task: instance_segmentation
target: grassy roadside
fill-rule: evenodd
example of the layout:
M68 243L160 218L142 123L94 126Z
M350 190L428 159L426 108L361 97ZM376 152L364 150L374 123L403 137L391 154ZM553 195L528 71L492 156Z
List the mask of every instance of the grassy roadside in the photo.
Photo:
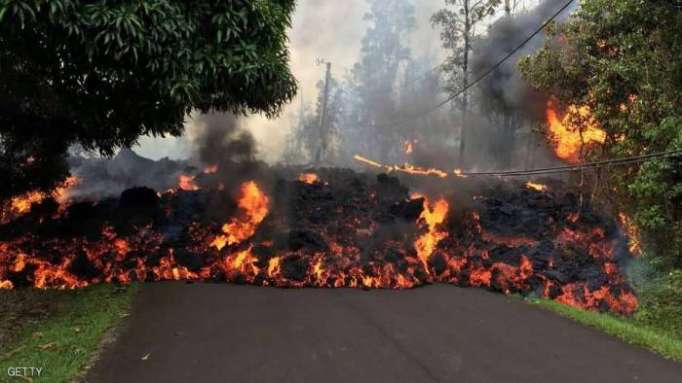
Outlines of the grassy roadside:
M14 315L3 313L3 322L10 323L11 328L0 328L0 371L0 382L30 381L24 378L10 377L7 368L19 366L43 367L41 378L33 377L32 382L70 382L82 372L98 347L105 333L122 319L128 311L137 287L133 285L123 289L110 285L98 285L75 291L49 291L30 289L14 291L0 291L0 300L4 306L14 306Z
M657 263L657 258L641 256L633 260L628 267L628 280L636 292L639 302L638 309L632 317L623 317L610 314L587 311L563 305L547 299L529 300L533 303L583 324L597 329L620 339L628 343L644 347L670 359L682 362L682 269L663 267Z
M682 339L675 334L650 325L642 323L635 318L625 318L612 315L578 309L545 299L531 301L532 303L555 312L583 324L597 329L631 344L641 346L651 350L667 358L682 362Z

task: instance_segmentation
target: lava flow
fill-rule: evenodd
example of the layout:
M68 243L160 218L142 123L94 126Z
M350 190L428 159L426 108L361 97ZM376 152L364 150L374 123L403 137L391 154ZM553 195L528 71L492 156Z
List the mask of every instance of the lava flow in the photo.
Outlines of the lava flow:
M218 187L183 188L159 194L148 188L130 188L118 198L71 204L55 215L59 208L39 200L10 222L0 226L0 288L31 286L42 288L80 288L94 283L172 280L220 281L282 287L316 287L409 288L430 283L445 283L548 298L576 306L631 315L638 302L621 269L629 257L627 239L614 220L600 214L569 192L560 193L519 183L505 183L467 199L435 198L413 195L395 178L382 173L375 179L346 170L328 169L323 171L276 182L270 190L254 179L240 184L231 213L224 216L216 202L230 194Z

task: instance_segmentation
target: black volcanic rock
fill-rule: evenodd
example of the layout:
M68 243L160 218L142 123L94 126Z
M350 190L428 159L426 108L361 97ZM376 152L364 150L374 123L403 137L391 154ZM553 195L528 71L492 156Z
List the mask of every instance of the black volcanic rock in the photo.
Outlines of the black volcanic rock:
M130 189L129 189L122 192L119 200L119 207L123 209L154 209L159 207L159 198L157 194L154 190L147 187L135 187Z

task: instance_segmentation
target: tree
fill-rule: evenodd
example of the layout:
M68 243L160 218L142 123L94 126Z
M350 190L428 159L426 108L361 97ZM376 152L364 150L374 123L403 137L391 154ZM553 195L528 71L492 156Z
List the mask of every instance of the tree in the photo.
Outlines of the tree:
M370 11L365 15L365 20L369 21L369 26L362 41L360 61L353 66L349 82L349 87L355 102L349 114L348 126L359 126L363 130L349 131L354 137L346 137L371 154L378 149L377 158L381 161L388 161L390 150L400 148L399 135L391 124L396 118L396 108L393 91L397 84L399 69L409 59L410 53L406 41L415 24L414 7L411 1L399 0L369 0Z
M435 13L432 17L432 24L442 26L441 37L444 48L451 52L443 66L443 71L449 74L448 82L446 88L450 93L455 94L469 86L470 66L470 55L473 49L473 41L477 33L477 28L482 20L494 14L496 9L500 4L502 0L445 0L445 8ZM459 98L459 106L462 112L462 126L460 135L459 158L460 166L463 166L466 152L468 123L467 115L469 107L469 94L466 90Z
M586 105L607 136L601 157L619 157L682 150L682 63L679 59L682 52L682 13L665 0L650 1L630 0L615 1L601 0L584 0L576 14L567 23L553 27L543 48L533 55L521 61L520 67L525 77L537 88L550 94L564 105ZM682 158L654 158L642 164L609 169L607 176L611 186L602 194L615 196L617 206L634 214L635 221L646 233L648 248L674 265L682 266Z
M0 200L14 194L33 189L50 189L68 173L65 161L67 148L75 143L109 156L118 148L132 146L140 135L182 134L184 117L192 110L230 111L235 113L260 112L273 117L296 93L296 83L289 69L286 32L295 0L172 1L162 0L99 2L68 0L0 0L0 179L9 180L0 192Z

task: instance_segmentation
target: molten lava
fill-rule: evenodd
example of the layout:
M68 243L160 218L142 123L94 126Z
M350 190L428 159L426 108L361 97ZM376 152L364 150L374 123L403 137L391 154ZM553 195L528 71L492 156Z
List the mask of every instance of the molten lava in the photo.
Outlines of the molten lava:
M606 139L606 132L600 129L592 116L589 106L579 106L573 105L569 106L565 114L561 118L555 100L549 100L546 111L550 137L555 143L555 154L561 159L570 163L579 163L582 158L583 150L584 146L596 143L604 143Z
M310 184L297 179L278 182L270 197L256 181L243 182L235 199L237 209L229 216L201 215L211 207L207 201L219 200L226 194L217 187L179 193L163 193L146 208L119 208L122 200L102 201L86 206L75 204L57 216L36 208L26 213L31 217L0 226L0 287L79 288L95 283L171 280L219 281L281 287L318 287L409 288L429 283L449 283L467 287L482 287L504 293L542 296L579 307L626 314L634 312L638 302L622 271L624 255L617 252L623 239L615 225L589 207L580 207L575 198L566 198L558 193L527 193L527 185L517 184L515 189L490 188L459 204L445 199L411 196L395 177L381 175L373 182L352 172L337 171L321 182ZM134 214L136 219L128 219L126 214Z

